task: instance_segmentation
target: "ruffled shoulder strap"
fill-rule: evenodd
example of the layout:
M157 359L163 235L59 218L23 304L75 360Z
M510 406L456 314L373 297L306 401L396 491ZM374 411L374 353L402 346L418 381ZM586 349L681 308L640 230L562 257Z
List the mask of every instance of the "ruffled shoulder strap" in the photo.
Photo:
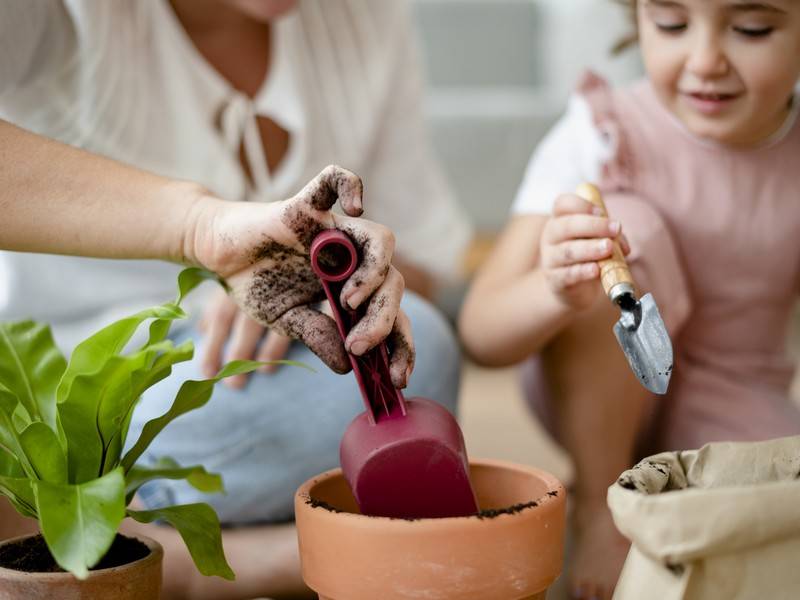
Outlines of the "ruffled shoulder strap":
M587 70L577 88L577 92L586 99L593 117L594 123L601 135L614 150L612 156L602 166L600 186L604 191L629 191L633 187L636 168L634 155L628 135L618 113L616 93L604 78L591 71Z

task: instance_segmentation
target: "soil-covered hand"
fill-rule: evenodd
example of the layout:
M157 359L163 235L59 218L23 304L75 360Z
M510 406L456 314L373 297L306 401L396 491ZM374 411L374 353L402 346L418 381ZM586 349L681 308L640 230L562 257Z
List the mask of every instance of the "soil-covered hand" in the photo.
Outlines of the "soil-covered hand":
M340 167L328 166L292 199L274 203L210 202L201 205L190 235L191 255L196 262L220 275L229 286L231 298L255 321L281 334L301 340L333 370L343 374L351 368L345 349L359 356L387 338L393 350L390 364L393 384L403 388L413 367L414 353L409 321L399 307L404 285L402 276L391 264L395 237L385 226L360 218L362 211L362 184L358 176ZM354 308L367 301L366 315L352 328L343 345L333 318L316 309L316 304L325 298L322 287L310 264L309 248L317 233L334 227L348 234L359 249L361 263L344 285L340 298L341 305ZM338 215L330 211L337 199L346 215Z
M566 194L558 197L555 203L552 216L544 227L540 243L541 268L551 289L561 302L573 309L582 310L590 307L602 289L598 282L600 271L597 261L609 258L613 251L613 239L618 241L625 256L630 252L628 243L621 231L620 223L598 215L602 212L588 201L574 194Z

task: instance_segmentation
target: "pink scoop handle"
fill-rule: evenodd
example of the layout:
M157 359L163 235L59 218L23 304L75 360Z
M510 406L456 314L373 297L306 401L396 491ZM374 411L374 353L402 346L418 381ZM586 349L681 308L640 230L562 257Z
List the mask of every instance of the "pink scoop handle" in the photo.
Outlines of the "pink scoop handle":
M343 342L352 328L364 315L366 310L363 304L355 310L340 305L341 292L345 281L356 270L359 260L357 249L351 239L342 231L335 229L328 229L317 235L311 244L310 251L311 266L320 280L329 303L341 337ZM385 343L381 343L361 356L356 356L348 352L349 359L360 390L365 407L371 423L375 424L382 419L407 415L405 400L401 391L395 388L391 382L388 353Z

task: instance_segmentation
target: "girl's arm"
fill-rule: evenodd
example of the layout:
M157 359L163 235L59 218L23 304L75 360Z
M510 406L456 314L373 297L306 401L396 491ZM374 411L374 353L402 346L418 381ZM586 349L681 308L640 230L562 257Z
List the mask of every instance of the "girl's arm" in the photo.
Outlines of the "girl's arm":
M467 350L478 362L493 366L510 365L540 350L582 310L589 307L601 294L597 261L611 255L611 239L619 235L619 226L597 215L590 203L572 194L558 196L600 176L602 166L613 150L595 127L590 107L581 96L572 96L566 113L541 142L532 157L514 204L515 214L507 225L496 247L476 278L463 306L459 321L460 334ZM627 250L625 239L621 237L623 251Z
M537 215L516 216L508 223L492 253L476 277L464 302L459 319L459 329L464 346L475 361L488 366L504 366L519 362L533 351L542 347L553 335L570 321L572 312L551 290L541 269L537 268L539 242L548 217Z
M563 195L556 200L552 217L537 215L515 216L507 225L497 245L476 278L462 308L459 320L459 330L466 349L477 362L490 366L503 366L513 364L540 350L581 311L589 307L601 293L597 261L609 257L613 248L611 240L620 235L620 225L596 214L594 207L587 201L575 195ZM627 241L620 236L623 252L628 253Z

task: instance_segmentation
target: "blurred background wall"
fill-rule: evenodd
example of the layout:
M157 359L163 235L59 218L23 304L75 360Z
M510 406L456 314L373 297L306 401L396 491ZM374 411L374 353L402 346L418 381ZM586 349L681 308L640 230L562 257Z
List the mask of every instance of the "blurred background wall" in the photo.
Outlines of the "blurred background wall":
M617 40L632 29L624 10L613 0L412 0L428 83L427 112L436 149L462 203L485 240L502 227L530 155L539 140L564 110L566 99L586 68L592 68L616 83L635 78L641 71L635 50L613 58L610 49Z

